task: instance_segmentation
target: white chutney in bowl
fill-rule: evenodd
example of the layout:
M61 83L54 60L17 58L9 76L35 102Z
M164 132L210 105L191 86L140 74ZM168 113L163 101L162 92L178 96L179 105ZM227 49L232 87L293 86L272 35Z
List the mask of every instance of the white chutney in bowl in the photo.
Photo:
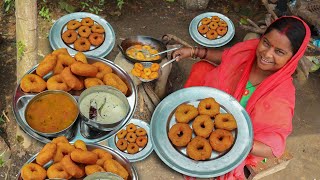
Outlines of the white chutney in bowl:
M80 112L86 124L90 125L98 129L105 131L109 131L115 128L121 121L125 119L128 114L130 107L127 99L125 95L118 90L110 86L95 86L89 88L82 92L80 96L78 101ZM94 111L94 115L88 115Z

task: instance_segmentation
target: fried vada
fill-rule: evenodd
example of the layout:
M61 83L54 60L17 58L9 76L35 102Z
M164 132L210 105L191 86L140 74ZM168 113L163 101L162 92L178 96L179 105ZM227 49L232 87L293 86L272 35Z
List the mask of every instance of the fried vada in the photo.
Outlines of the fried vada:
M33 93L40 92L46 89L47 86L45 81L39 76L35 74L28 74L24 76L23 76L22 80L21 78L20 86L23 91L28 93L29 92Z
M175 117L177 122L182 123L187 123L195 118L198 114L198 110L193 105L187 104L182 104L178 106L175 112Z
M182 123L176 123L178 124L174 124L169 130L169 132L168 134L169 138L172 143L173 144L178 147L183 147L187 145L190 141L192 137L192 130L188 124Z
M45 76L46 75L53 70L56 65L57 61L57 56L52 54L48 54L39 64L36 70L36 74L40 76L41 77Z

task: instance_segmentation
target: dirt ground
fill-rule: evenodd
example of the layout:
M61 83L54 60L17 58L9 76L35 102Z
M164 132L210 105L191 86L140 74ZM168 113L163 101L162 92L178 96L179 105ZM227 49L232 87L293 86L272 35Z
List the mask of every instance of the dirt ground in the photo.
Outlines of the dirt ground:
M173 34L192 45L197 45L191 38L188 31L189 24L194 17L205 12L217 12L222 13L229 17L234 23L236 28L236 34L232 41L223 47L228 47L242 40L247 32L243 30L239 27L239 21L241 16L248 16L250 19L258 21L264 18L265 9L258 0L256 3L248 3L244 0L240 1L226 1L222 0L214 1L210 1L206 10L188 10L183 8L178 1L170 2L162 0L153 0L137 1L131 0L126 1L121 11L117 10L115 2L107 1L99 15L106 19L112 26L116 34L116 44L118 44L125 38L129 36L140 35L145 35L160 38L166 34ZM318 114L320 107L320 95L319 91L320 87L319 78L319 74L311 74L309 78L306 82L299 82L295 78L295 84L297 89L296 96L297 97L295 115L293 121L293 132L287 140L287 149L293 154L294 158L290 163L286 169L266 177L262 179L320 179L320 165L319 161L320 157L319 131L320 125ZM15 21L14 11L7 13L1 8L0 20L1 24L0 29L0 92L1 96L0 106L1 114L4 113L9 117L9 122L0 123L0 155L6 147L5 139L10 146L12 154L11 159L5 162L5 166L1 168L1 161L0 164L0 179L14 179L22 165L35 153L42 147L42 144L30 139L25 139L21 140L21 136L17 134L17 126L12 113L11 105L13 91L16 87L16 58ZM158 158L154 151L148 158L141 162L134 163L139 173L140 179L183 179L181 175L168 167ZM168 94L181 88L187 77L193 62L189 61L184 61L173 64L173 69L170 75L168 83ZM40 57L51 52L50 46L47 38L52 22L47 21L40 17L38 18L39 44L39 55ZM64 15L69 13L59 7L58 3L54 3L39 1L38 6L39 11L43 5L50 9L50 19L56 20ZM119 52L116 46L106 58L113 61ZM79 1L71 0L67 2L75 7L79 10L81 6ZM28 141L32 144L30 148L24 149L22 145ZM0 4L3 8L3 1ZM5 120L5 116L1 115Z

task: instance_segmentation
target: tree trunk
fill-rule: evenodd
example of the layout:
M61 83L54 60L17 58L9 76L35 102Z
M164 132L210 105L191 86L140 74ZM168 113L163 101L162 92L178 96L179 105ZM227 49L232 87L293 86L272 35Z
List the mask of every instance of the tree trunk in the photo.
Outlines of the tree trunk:
M15 0L16 18L16 31L17 53L17 78L18 82L25 73L35 65L37 64L37 51L38 53L37 40L38 37L37 32L37 0Z

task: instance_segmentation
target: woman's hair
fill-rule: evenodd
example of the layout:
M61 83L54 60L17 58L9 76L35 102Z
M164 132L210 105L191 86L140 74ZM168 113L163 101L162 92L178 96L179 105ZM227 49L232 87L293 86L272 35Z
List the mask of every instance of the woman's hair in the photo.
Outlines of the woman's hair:
M264 34L266 34L275 29L284 34L287 36L291 43L292 51L293 51L293 55L299 50L300 46L301 46L306 34L306 31L304 26L302 22L298 19L291 17L285 17L281 18L272 23L267 29Z

